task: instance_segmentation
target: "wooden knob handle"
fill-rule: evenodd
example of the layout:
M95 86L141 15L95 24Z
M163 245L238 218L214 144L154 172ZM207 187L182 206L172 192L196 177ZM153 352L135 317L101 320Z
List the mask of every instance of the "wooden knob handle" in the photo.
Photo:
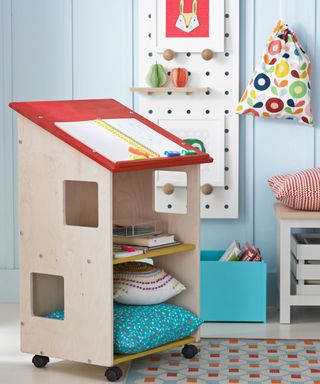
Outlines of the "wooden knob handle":
M201 54L201 57L205 60L207 61L212 59L214 54L213 55L213 51L210 49L204 49Z
M163 54L163 58L168 61L171 61L175 56L175 54L173 50L169 49L168 49L164 51Z
M169 195L173 194L175 189L174 185L170 183L166 183L163 187L163 192L168 195Z
M214 188L213 187L211 184L204 184L203 186L202 184L201 190L204 195L208 195L212 194Z

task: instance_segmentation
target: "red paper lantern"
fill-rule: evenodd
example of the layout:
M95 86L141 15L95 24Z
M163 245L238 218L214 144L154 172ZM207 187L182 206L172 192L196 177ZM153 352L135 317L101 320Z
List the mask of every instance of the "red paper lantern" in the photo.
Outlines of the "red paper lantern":
M175 88L176 87L184 87L186 84L188 80L188 73L187 69L183 68L173 68L171 71L170 77L171 81Z

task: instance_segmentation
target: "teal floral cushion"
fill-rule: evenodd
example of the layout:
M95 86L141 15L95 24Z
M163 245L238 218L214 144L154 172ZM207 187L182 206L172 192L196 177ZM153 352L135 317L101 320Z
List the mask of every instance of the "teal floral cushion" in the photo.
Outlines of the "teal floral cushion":
M140 306L133 306L114 303L114 351L118 354L129 354L142 352L159 346L174 341L190 336L204 322L191 312L181 307L170 304L163 304Z
M181 307L170 304L144 305L145 306L126 305L114 303L114 352L118 354L129 354L142 352L159 346L171 342L187 337L193 334L198 327L204 322L191 312ZM58 310L50 313L45 317L58 320L64 320L64 309Z
M64 309L61 309L51 312L44 317L46 317L51 319L60 320L64 320Z

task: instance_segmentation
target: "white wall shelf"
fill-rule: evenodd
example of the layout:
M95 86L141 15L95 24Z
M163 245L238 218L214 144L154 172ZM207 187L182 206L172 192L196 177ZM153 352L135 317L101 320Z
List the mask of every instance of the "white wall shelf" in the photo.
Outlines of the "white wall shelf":
M188 94L195 93L204 93L210 91L210 87L157 87L134 87L129 89L131 90L129 91L134 92L151 94L156 93L169 93L167 92L176 93L184 93L188 95Z

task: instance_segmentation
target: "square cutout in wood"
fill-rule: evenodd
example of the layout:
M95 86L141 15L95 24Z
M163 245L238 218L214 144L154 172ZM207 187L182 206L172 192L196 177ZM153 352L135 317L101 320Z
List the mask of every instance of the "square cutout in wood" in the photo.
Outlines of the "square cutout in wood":
M64 310L64 279L62 276L37 273L32 273L31 276L32 298L33 298L32 305L32 311L34 316L45 317L51 312L60 310Z
M98 227L99 206L98 201L98 185L96 182L76 181L64 181L65 189L65 223L69 225L87 227Z

